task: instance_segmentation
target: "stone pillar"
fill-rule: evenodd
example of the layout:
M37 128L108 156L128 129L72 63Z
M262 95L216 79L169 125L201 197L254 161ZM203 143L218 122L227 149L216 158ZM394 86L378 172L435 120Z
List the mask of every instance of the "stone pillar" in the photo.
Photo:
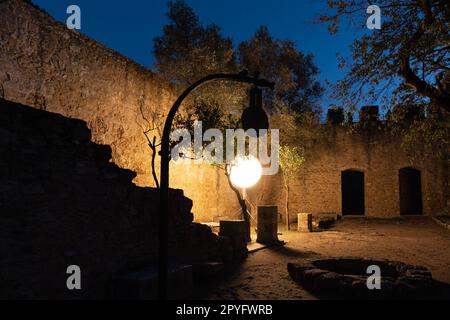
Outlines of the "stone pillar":
M310 213L301 213L299 214L298 215L298 231L301 232L312 232L312 214Z
M359 121L363 123L372 122L377 122L379 119L379 107L377 106L365 106L361 107L359 115Z
M333 107L328 110L327 117L327 123L333 125L339 125L343 123L345 119L344 113L344 109L340 107Z
M233 249L233 259L238 260L246 257L248 253L247 247L248 239L248 225L247 221L243 220L225 220L220 222L220 227L219 236L226 237L230 239L231 245Z
M279 241L278 238L278 206L258 206L257 211L257 242L264 244L271 244Z

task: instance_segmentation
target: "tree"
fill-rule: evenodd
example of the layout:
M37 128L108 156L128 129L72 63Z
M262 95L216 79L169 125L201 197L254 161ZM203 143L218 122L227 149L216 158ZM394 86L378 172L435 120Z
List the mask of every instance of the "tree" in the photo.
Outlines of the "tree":
M297 112L321 112L317 101L323 93L323 89L317 79L318 69L314 63L312 54L304 54L296 48L295 44L289 40L281 40L275 39L271 36L267 27L262 26L254 35L250 40L242 42L239 46L239 58L240 66L253 72L259 71L261 76L271 81L275 82L276 86L274 93L266 98L266 106L270 107L275 110L281 107L286 107Z
M136 124L141 128L142 132L146 139L151 152L151 165L153 182L156 188L160 188L159 181L157 176L156 167L156 156L160 147L160 143L162 135L162 130L164 123L164 115L157 110L150 108L145 108L143 99L139 99L139 112L136 116Z
M362 36L354 41L351 47L351 60L347 61L341 58L341 67L347 70L344 79L336 84L334 92L336 98L341 98L345 104L355 109L362 100L380 101L384 104L396 109L419 109L426 117L418 118L402 129L405 136L404 142L421 139L431 146L430 153L435 154L437 150L448 150L450 98L450 3L446 0L381 0L376 3L381 8L382 20L382 30L365 31ZM365 21L368 17L366 10L372 1L354 0L328 0L328 4L334 13L320 17L328 25L331 33L337 33L342 20L356 19L361 28L365 29ZM408 115L408 112L394 112L397 124L401 122L400 115Z
M208 74L215 73L228 73L237 71L237 66L234 48L231 39L222 35L219 27L215 24L203 25L193 10L182 0L168 2L168 11L167 15L170 21L163 29L163 35L154 39L154 49L155 65L159 73L167 80L182 89ZM239 86L225 82L217 82L212 85L208 84L193 93L193 98L188 103L205 101L212 104L233 105L240 103L244 94Z
M223 37L219 27L214 24L203 26L194 11L183 0L169 1L169 10L167 15L171 22L163 28L163 35L154 39L154 54L156 61L155 65L159 72L167 79L175 84L188 85L202 77L210 73L221 72L235 69L236 65L233 47L231 39Z
M289 230L290 228L289 212L290 188L290 183L297 175L301 166L305 162L304 152L304 148L299 146L281 145L279 149L279 156L280 166L282 170L283 178L286 194L285 209L286 229Z
M155 64L160 74L176 86L183 88L209 73L226 72L236 72L240 69L247 69L253 73L258 72L263 77L276 82L276 90L273 96L266 98L274 98L274 103L269 99L265 99L266 105L274 112L289 108L306 117L316 118L319 108L317 102L323 91L317 79L318 69L314 64L312 55L305 55L297 49L292 41L275 39L271 37L267 28L263 26L250 41L241 43L236 53L230 39L222 35L219 27L213 24L208 26L203 25L193 10L183 0L169 1L168 15L170 22L164 27L162 36L154 38L154 53L156 60ZM193 121L198 120L202 121L204 130L211 128L225 129L238 127L239 121L233 114L240 114L237 106L241 107L247 103L246 86L224 82L202 87L185 105L184 111L176 120L176 125L192 130ZM245 218L247 214L245 202L229 181L231 187L236 193ZM228 167L221 166L229 180Z
M338 93L347 96L349 102L357 102L359 97L364 96L364 91L368 90L369 96L376 98L392 86L396 87L392 92L397 102L410 97L410 102L417 101L417 98L425 98L445 110L450 111L450 37L449 33L450 25L450 6L447 0L381 0L376 3L381 9L383 21L382 30L368 32L360 39L356 39L351 47L352 59L349 65L342 61L349 69L345 79L338 85ZM365 26L366 11L371 1L356 0L328 0L329 7L335 10L334 15L322 16L321 20L329 23L329 30L333 33L338 32L340 20L358 15L363 19L361 26Z
M154 39L154 54L156 61L155 65L160 74L170 82L181 87L191 84L200 78L211 73L224 72L236 72L240 69L247 69L252 73L259 72L261 76L276 83L276 92L265 99L266 107L274 111L281 106L286 106L298 112L319 112L318 98L323 94L323 89L317 79L318 71L311 54L304 54L296 48L292 41L275 39L269 35L268 27L261 27L249 41L243 41L235 51L230 38L223 36L219 27L214 24L204 26L193 10L183 0L169 1L168 17L171 22L163 28L163 35ZM196 104L200 100L212 105L217 104L228 107L246 104L247 93L243 85L224 82L219 84L207 85L201 89L194 98Z
M321 140L322 129L318 119L310 114L299 114L285 108L272 115L270 120L273 128L276 128L280 130L279 162L283 179L285 191L285 215L286 229L289 230L290 226L289 216L290 208L289 204L290 198L290 186L293 180L298 176L300 168L306 162L306 154L305 150L309 148L314 141Z

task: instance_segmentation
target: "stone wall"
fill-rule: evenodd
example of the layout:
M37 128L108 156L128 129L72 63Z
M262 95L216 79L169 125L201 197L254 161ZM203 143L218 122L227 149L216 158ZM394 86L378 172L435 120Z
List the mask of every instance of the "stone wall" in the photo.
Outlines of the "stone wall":
M399 140L383 129L382 122L380 127L361 127L357 129L344 125L323 125L323 136L306 147L305 162L300 169L296 178L289 184L290 188L289 203L291 221L297 221L297 214L303 212L316 213L333 213L342 214L342 189L341 172L348 170L356 170L364 173L364 188L365 216L372 217L387 218L400 217L399 170L406 167L414 168L421 171L423 214L430 215L449 213L450 209L448 205L449 193L449 174L448 165L444 162L433 159L427 159L415 158L404 151ZM251 203L262 205L275 205L279 207L280 220L284 221L286 194L282 174L271 177L264 177L253 189L248 191L248 198ZM253 212L257 209L252 206Z
M0 100L0 299L100 299L106 297L109 278L115 273L137 267L155 265L157 248L157 218L159 202L158 192L154 189L137 187L131 182L135 175L132 171L120 168L111 162L111 147L90 142L91 134L84 121L65 118L60 115ZM222 262L229 260L229 249L222 239L214 235L207 226L192 224L192 201L184 196L182 190L171 190L170 224L171 236L170 256L172 261L181 263ZM79 265L82 272L82 291L69 291L66 286L66 268L71 265Z
M400 215L399 174L399 170L406 167L410 167L421 170L423 213L427 215L432 215L448 211L447 203L448 195L448 168L444 163L434 160L415 159L403 150L398 139L396 139L389 133L377 128L369 128L353 131L344 126L325 126L327 135L323 141L318 141L313 148L307 150L306 161L299 173L299 177L292 185L291 201L294 212L327 212L342 213L341 173L349 169L364 172L365 206L365 215L371 217L395 217Z
M150 159L151 154L142 130L141 108L148 114L154 111L165 114L176 98L174 89L153 72L135 63L95 41L74 30L70 30L44 12L23 0L5 0L0 2L0 97L74 118L85 120L92 132L93 141L111 146L113 160L118 166L135 171L137 175L133 182L141 186L152 186ZM232 191L228 188L219 188L227 185L225 174L212 167L204 165L191 166L171 166L171 186L185 190L187 196L194 200L195 220L205 220L218 219L238 210L239 206Z
M121 167L138 172L134 182L141 186L149 186L153 183L150 172L150 153L140 126L140 109L165 113L176 97L175 91L157 75L98 43L75 31L71 31L40 10L20 0L5 0L0 3L0 97L87 121L95 142L111 145L113 161ZM291 186L291 214L294 219L298 212L341 212L341 170L356 169L365 171L366 211L367 216L394 217L399 215L398 169L409 165L422 170L423 178L424 213L435 214L449 209L445 202L448 197L448 168L432 161L417 161L411 164L408 156L402 151L399 142L375 132L359 132L348 134L348 128L336 127L326 127L326 141L319 141L308 150L307 162L301 170L297 180ZM227 218L239 218L240 208L223 172L207 165L171 165L171 186L183 189L188 197L194 201L193 213L196 221L216 221ZM249 191L249 200L254 205L278 205L281 213L285 198L281 175L264 178L256 187Z

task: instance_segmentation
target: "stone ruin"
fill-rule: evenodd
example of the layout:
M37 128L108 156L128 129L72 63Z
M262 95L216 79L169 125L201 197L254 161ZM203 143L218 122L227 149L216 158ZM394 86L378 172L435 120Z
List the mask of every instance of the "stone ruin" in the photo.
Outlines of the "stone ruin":
M151 288L140 296L133 295L142 283L153 284L156 276L145 268L156 264L157 241L157 218L159 202L157 189L138 187L131 182L136 174L129 170L119 168L111 160L111 147L91 142L91 133L84 121L66 118L62 116L0 99L0 275L0 299L100 299L118 291L110 286L116 274L128 275L141 272L145 277L137 278L129 275L130 283L135 282L128 290L128 297L152 298ZM172 286L180 286L191 281L195 274L207 274L209 262L213 268L233 260L233 249L228 240L212 233L209 227L193 223L192 201L184 196L182 190L171 190L170 225L171 234L170 253L172 263L190 266L180 269L183 276L174 282ZM66 269L72 265L78 265L82 272L82 290L69 291L66 286Z
M166 113L177 97L177 90L151 70L145 68L77 31L67 29L66 25L58 22L42 10L23 0L0 0L0 97L32 107L62 114L67 117L85 120L90 129L93 142L111 146L113 161L120 167L136 172L133 182L140 186L152 186L152 179L149 161L151 154L142 130L141 109L148 118L154 113ZM362 107L358 118L365 129L354 132L347 124L349 118L342 108L332 108L328 114L327 123L322 126L323 136L306 148L306 161L290 185L290 221L295 222L298 212L315 213L357 214L369 217L398 217L409 212L426 215L445 214L449 209L448 164L429 159L414 159L401 147L399 139L379 128L383 126L379 108L375 106ZM223 172L209 165L184 165L171 167L171 186L183 190L186 196L193 200L194 219L198 222L218 222L225 219L240 219L240 208ZM285 196L282 175L263 177L258 185L248 191L249 199L258 199L257 205L276 205L280 208L284 207ZM353 194L357 194L357 201L345 201ZM357 207L347 206L348 202L359 202ZM353 182L357 183L355 189L347 188ZM411 198L421 199L416 204Z
M292 279L321 298L334 299L420 299L428 296L433 293L434 284L431 272L425 267L409 265L401 262L350 257L334 258L325 258L323 257L306 259L302 261L288 264L288 271ZM370 289L367 284L367 279L373 274L368 272L369 266L376 266L380 268L381 274L380 276L381 286L380 290Z

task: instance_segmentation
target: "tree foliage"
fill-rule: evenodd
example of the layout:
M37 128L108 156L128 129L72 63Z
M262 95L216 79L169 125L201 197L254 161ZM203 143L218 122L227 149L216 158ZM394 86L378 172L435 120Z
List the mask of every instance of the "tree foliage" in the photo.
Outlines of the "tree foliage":
M282 145L279 149L279 156L280 166L283 171L284 178L289 181L297 176L298 171L305 161L304 148L299 146Z
M275 94L265 98L266 107L274 111L281 105L300 112L307 111L319 111L318 100L324 91L317 80L318 70L313 61L313 56L304 54L296 48L292 41L273 39L266 27L261 27L250 40L242 43L234 48L231 39L222 35L220 28L216 24L206 25L202 24L195 12L183 0L169 1L168 17L170 21L164 28L161 36L154 39L154 53L156 61L155 65L161 75L171 82L181 87L185 87L208 74L220 72L237 72L243 69L247 69L252 73L259 72L261 76L276 82ZM218 84L206 85L194 99L205 101L210 105L219 105L235 111L247 103L247 92L244 85L225 82Z
M305 54L298 50L293 41L276 39L271 36L267 27L263 25L254 35L250 40L242 42L239 46L239 60L241 67L245 68L252 71L259 71L263 77L276 83L275 93L267 98L265 103L275 109L281 107L286 107L297 112L320 112L320 108L317 102L323 93L323 89L317 78L319 72L317 67L314 63L312 54Z
M183 1L178 0L176 1L169 1L169 10L167 14L170 21L163 29L163 35L154 39L154 54L156 61L156 67L161 74L167 79L173 83L185 86L191 84L202 77L212 73L232 71L236 70L236 64L233 47L231 39L223 36L219 27L214 24L203 26L195 12Z
M391 93L389 105L394 106L400 103L406 103L413 104L424 99L429 100L443 109L450 111L450 33L450 6L448 1L442 0L381 0L376 3L381 8L382 18L382 29L366 32L360 39L356 39L351 47L351 61L342 61L342 66L348 68L348 72L344 80L338 83L337 91L338 97L346 97L349 104L358 103L363 96L376 99L386 93ZM365 29L366 10L371 1L355 0L329 0L328 5L336 12L332 15L322 17L323 21L328 22L332 33L338 32L339 24L343 18L361 19L361 27Z
M382 21L382 30L365 31L365 23L368 16L366 12L368 6L372 5L371 1L355 0L328 0L328 5L333 13L321 17L321 20L327 23L331 33L337 33L342 20L356 22L364 34L353 42L349 62L341 57L341 67L347 71L345 77L335 85L334 97L340 99L354 110L363 101L380 102L392 111L388 120L393 120L391 124L395 134L402 132L404 138L403 142L410 145L418 141L425 141L429 148L428 153L447 153L449 148L450 74L450 2L446 0L381 0L376 3L381 9ZM410 121L404 122L412 109L418 109L423 116Z
M208 103L204 101L199 101L194 104L183 114L176 117L175 122L177 127L180 128L187 129L193 136L194 128L194 122L198 120L202 121L202 128L204 132L210 129L219 129L225 134L226 129L232 128L236 128L240 126L240 121L237 117L223 109L219 104L212 102Z

